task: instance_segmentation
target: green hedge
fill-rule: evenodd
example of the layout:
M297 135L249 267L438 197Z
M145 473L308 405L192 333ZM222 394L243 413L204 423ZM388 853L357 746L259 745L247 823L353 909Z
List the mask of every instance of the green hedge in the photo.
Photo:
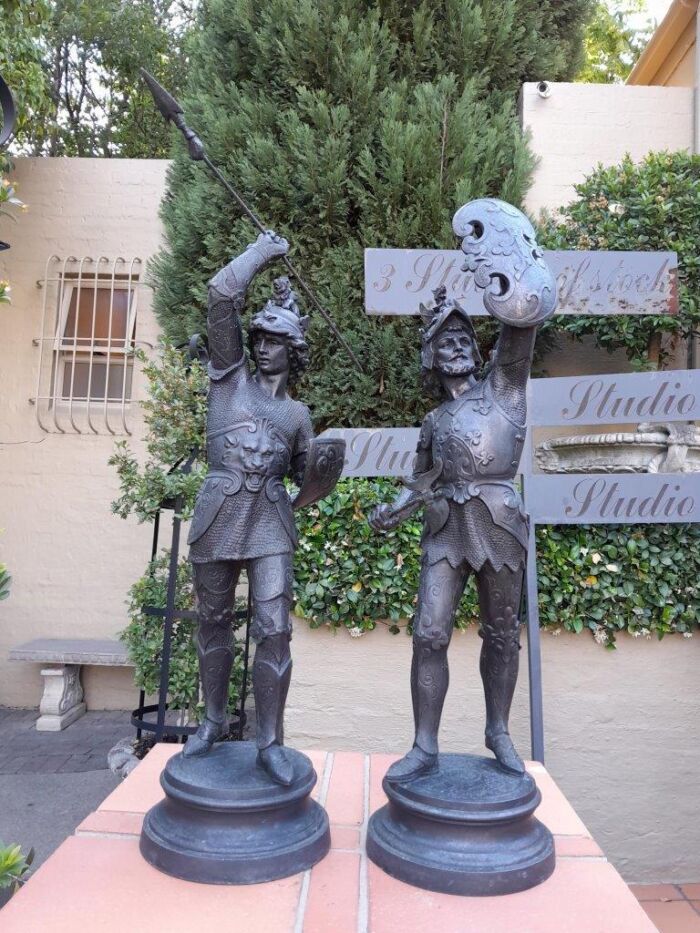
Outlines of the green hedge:
M541 627L556 633L563 629L578 633L588 630L599 644L612 648L620 631L643 637L679 632L689 637L698 626L700 610L700 526L664 525L624 526L623 525L540 527L537 538ZM295 612L313 627L345 628L358 637L385 623L394 634L408 629L417 594L420 563L421 520L410 520L388 534L374 534L365 517L375 503L390 500L397 490L392 480L343 480L331 496L299 515L300 542L295 556ZM136 667L135 682L149 693L158 691L163 620L143 613L144 605L165 606L168 558L165 551L130 590L129 609L130 623L122 634ZM195 712L199 705L197 661L193 638L194 622L182 619L174 624L169 695L173 707ZM176 608L191 609L194 604L189 563L183 557L179 565ZM472 577L459 608L457 626L464 628L478 619L476 593ZM238 651L229 696L229 709L236 707L242 674L242 652Z
M539 528L537 533L539 598L542 627L554 630L564 629L579 633L588 628L599 643L613 647L616 635L625 630L638 637L678 632L688 635L697 627L700 606L700 527L679 525L582 525ZM296 612L313 626L347 627L354 636L371 630L384 620L395 633L413 612L419 576L421 520L410 520L389 534L377 535L367 526L366 515L375 503L391 499L396 490L392 480L343 480L332 495L299 516L300 544L296 557ZM477 620L476 591L471 580L459 609L458 625L465 626Z

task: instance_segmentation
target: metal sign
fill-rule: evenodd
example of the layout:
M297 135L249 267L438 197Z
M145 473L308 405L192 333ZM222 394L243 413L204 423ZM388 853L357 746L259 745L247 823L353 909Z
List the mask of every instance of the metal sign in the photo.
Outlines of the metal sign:
M608 374L540 379L530 379L528 386L528 423L530 427L541 426L621 424L636 424L641 421L687 421L700 419L700 370L674 370L624 374Z
M700 521L700 473L683 474L533 474L526 479L526 506L532 521L538 524L610 524L683 523Z
M345 464L342 477L398 477L411 475L420 430L416 428L386 428L330 429L323 433L323 437L344 439L346 443Z
M629 315L674 314L678 311L677 282L677 256L674 252L610 251L570 251L545 251L544 256L557 280L559 293L557 314L574 315ZM365 311L372 315L416 315L420 303L429 304L433 298L433 290L444 285L450 297L460 300L470 316L486 315L482 297L475 291L472 274L461 271L465 255L459 250L365 249Z

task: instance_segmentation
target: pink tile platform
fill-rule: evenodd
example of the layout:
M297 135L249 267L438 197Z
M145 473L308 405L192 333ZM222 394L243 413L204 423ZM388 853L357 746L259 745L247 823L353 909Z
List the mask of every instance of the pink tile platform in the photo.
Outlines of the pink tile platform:
M380 780L396 756L309 752L320 779L314 793L327 809L331 823L332 847L328 857L309 871L281 881L242 887L205 886L173 879L152 868L139 856L138 837L144 813L163 796L158 779L166 759L178 749L172 745L159 745L48 860L0 913L1 933L77 933L121 933L125 930L153 933L405 933L445 933L653 933L656 928L615 869L609 863L544 767L536 763L528 765L544 796L537 815L554 833L558 862L554 873L546 883L526 892L495 898L468 898L425 892L390 878L364 857L363 846L368 816L385 801Z

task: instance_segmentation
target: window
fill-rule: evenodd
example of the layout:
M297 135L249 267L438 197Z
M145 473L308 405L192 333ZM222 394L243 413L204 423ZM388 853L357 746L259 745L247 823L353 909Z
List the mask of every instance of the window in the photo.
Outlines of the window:
M47 265L47 275L41 284L44 288L42 335L35 343L40 347L38 385L35 401L40 426L47 431L86 433L130 433L126 416L132 396L136 327L139 260L77 259L61 260L52 256Z
M60 398L73 401L104 400L115 402L131 401L133 357L130 353L134 338L135 316L132 312L135 295L135 283L118 282L103 284L99 281L79 282L65 280L63 291L63 307L59 318L58 355Z

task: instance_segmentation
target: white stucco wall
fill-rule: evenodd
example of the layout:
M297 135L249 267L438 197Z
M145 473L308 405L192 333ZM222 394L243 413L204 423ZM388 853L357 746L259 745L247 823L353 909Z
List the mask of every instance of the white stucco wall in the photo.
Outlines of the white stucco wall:
M39 636L112 637L125 623L124 601L128 587L142 572L150 554L150 528L112 516L109 504L119 491L114 470L106 464L115 444L111 435L46 434L38 426L35 407L28 402L36 391L39 349L31 343L40 333L43 291L38 287L48 256L151 257L162 240L158 209L164 187L166 161L19 158L12 176L18 183L18 195L30 205L4 233L12 248L0 254L0 276L11 281L12 305L0 305L0 543L0 556L13 576L11 597L0 604L0 705L36 706L41 684L36 665L5 660L10 646ZM98 707L128 708L135 705L136 694L127 671L89 671L86 681L88 703ZM140 288L136 338L142 344L157 342L157 331L150 307L150 290ZM136 425L133 448L142 452L137 405L131 405L130 420ZM143 398L141 379L135 378L134 398Z
M575 195L573 187L599 163L610 165L618 163L627 152L636 160L642 158L651 150L692 149L693 129L693 89L689 87L662 87L561 83L550 83L551 95L544 99L537 93L537 83L525 83L522 89L521 104L522 124L530 133L531 145L539 160L533 184L526 198L526 208L536 216L542 209L553 211L571 201Z

